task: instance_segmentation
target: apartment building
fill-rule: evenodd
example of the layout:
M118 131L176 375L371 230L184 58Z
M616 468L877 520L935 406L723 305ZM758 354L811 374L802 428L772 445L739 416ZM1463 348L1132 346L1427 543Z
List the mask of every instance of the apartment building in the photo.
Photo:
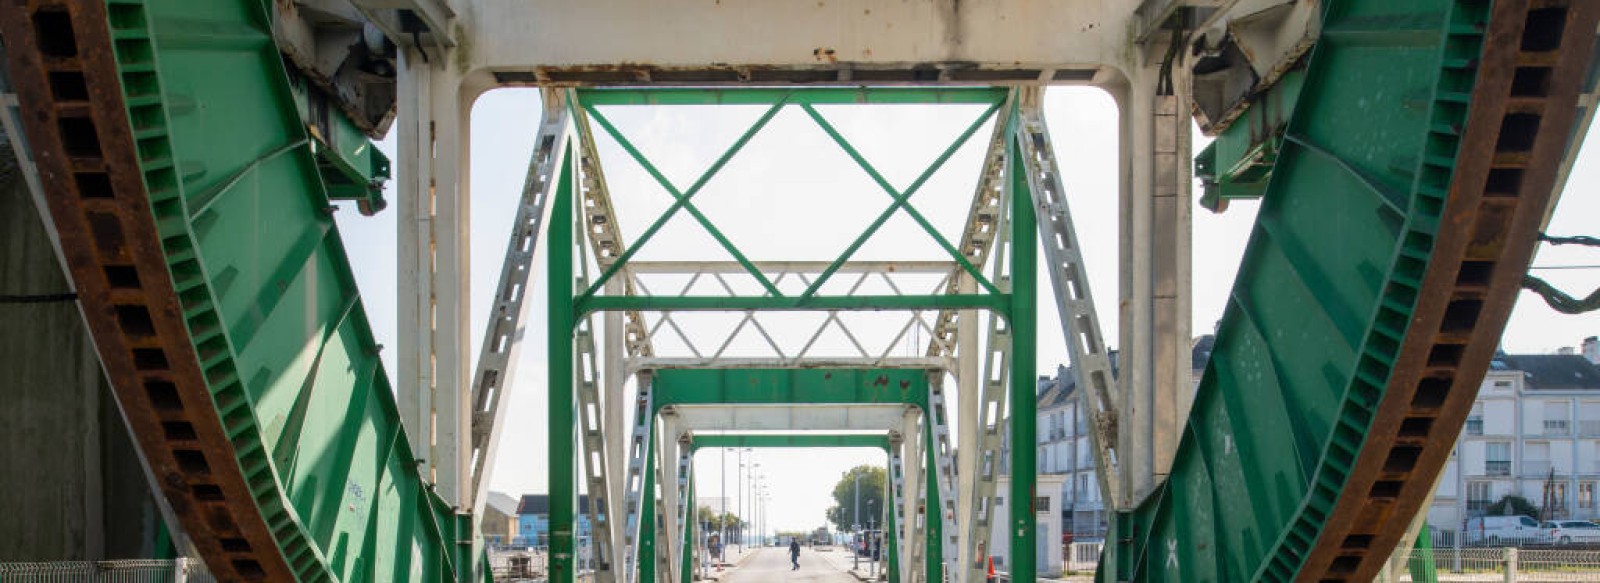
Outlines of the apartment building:
M1087 413L1081 410L1074 373L1070 367L1058 366L1056 376L1038 378L1036 400L1038 440L1037 462L1040 475L1062 476L1059 503L1063 532L1077 539L1102 537L1106 526L1105 508L1099 490L1091 440L1088 433L1089 421ZM1198 383L1212 349L1215 337L1206 335L1194 339L1192 343L1191 392ZM1117 355L1114 350L1110 355L1113 368L1117 367Z
M1430 524L1441 530L1456 530L1469 518L1483 515L1488 506L1508 495L1520 495L1539 507L1550 501L1549 518L1600 519L1597 491L1600 487L1600 347L1595 336L1583 341L1581 352L1569 349L1556 354L1499 354L1493 362L1442 475L1428 517Z

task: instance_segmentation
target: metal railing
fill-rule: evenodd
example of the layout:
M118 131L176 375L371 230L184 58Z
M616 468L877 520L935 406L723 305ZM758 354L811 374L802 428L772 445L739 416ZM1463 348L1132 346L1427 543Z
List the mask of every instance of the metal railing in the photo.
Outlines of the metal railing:
M1578 421L1579 435L1587 437L1600 436L1600 420L1592 420L1584 419Z
M1393 556L1375 581L1387 583L1412 581L1414 575L1435 576L1440 583L1502 581L1566 583L1600 581L1600 550L1541 550L1510 548L1436 548L1429 550L1414 549L1408 553Z
M1490 460L1485 462L1485 475L1490 476L1509 476L1511 472L1511 462L1508 460Z
M10 562L0 563L0 581L9 583L216 583L202 561L196 559L180 558L172 560L125 560L91 561L23 562Z
M1563 419L1558 420L1554 419L1548 419L1543 422L1543 435L1548 436L1567 436L1570 432L1570 426L1568 421Z
M1064 570L1074 573L1081 572L1092 572L1097 568L1104 542L1075 542L1068 545L1066 556L1064 560Z

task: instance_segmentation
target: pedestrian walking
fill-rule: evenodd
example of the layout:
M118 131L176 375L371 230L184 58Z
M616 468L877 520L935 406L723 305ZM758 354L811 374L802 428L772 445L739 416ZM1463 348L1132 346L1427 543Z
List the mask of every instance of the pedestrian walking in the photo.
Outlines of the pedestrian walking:
M791 556L792 570L798 570L799 566L798 563L798 559L800 552L800 546L797 541L798 540L792 538L789 548L789 553Z

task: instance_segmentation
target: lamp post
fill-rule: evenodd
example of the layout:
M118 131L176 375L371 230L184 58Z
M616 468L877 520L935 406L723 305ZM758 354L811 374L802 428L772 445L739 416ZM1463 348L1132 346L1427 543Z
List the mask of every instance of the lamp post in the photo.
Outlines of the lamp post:
M860 481L862 474L858 472L854 479L854 486L853 490L854 500L853 507L854 517L852 523L852 530L859 538L861 525L860 516ZM853 569L859 568L859 563L860 553L852 547ZM856 546L853 540L851 547Z
M742 523L743 513L743 485L745 464L744 459L744 453L749 448L739 448L736 452L738 458L737 465L738 465L736 477L736 502L735 511L740 517ZM743 537L736 536L733 542L737 545L738 539ZM742 534L742 528L738 531Z
M747 448L752 454L752 458L750 462L750 471L747 486L750 492L750 507L748 511L753 515L755 503L755 486L758 479L758 471L760 467L760 462L754 459L753 450ZM741 529L741 538L745 538L744 531ZM747 540L744 544L749 544Z
M868 523L866 533L866 548L869 558L869 566L871 564L872 578L876 579L878 553L874 552L877 548L876 543L876 537L873 532L873 527L877 524L871 511L875 501L870 499L867 501L868 513Z
M719 545L719 551L724 548L727 542L727 528L726 519L727 515L726 480L726 454L727 448L720 448L721 460L719 475L721 483L720 490L720 498L721 516L718 520L720 528ZM719 552L718 570L721 571L721 553Z

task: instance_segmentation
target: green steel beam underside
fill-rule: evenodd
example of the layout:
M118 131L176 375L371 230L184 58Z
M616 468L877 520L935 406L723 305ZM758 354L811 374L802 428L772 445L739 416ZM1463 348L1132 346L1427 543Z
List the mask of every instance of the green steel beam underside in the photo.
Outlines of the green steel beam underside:
M652 383L655 411L674 405L796 405L889 404L914 405L926 410L929 388L928 372L915 369L846 369L836 368L814 369L797 368L793 369L666 369L655 371Z
M881 310L903 310L977 309L1009 314L1010 295L974 294L950 294L946 295L887 295L789 297L663 296L595 296L577 303L577 311L580 316L599 311L733 311L756 310L783 311L815 311L838 310L858 311Z
M140 172L174 287L181 292L187 326L232 450L233 459L211 458L211 463L237 463L249 484L249 497L271 528L273 540L300 581L459 580L471 578L471 532L419 475L342 242L327 211L330 193L271 32L271 6L262 1L124 0L107 5L115 61L123 83L101 87L120 92L139 148ZM378 158L361 158L358 173L375 178L387 170Z
M577 90L579 103L584 106L695 105L768 105L783 101L794 104L993 104L1005 100L1007 89L1002 87L933 88L928 87L821 87L817 88L749 88L727 89L677 88L585 88Z
M1491 3L1466 0L1336 0L1325 3L1322 38L1308 56L1304 84L1287 127L1207 365L1178 445L1168 479L1137 508L1114 515L1099 581L1295 580L1339 498L1384 396L1417 304L1416 292L1431 259L1433 241L1458 159L1457 136L1465 126Z
M887 435L875 434L726 434L711 435L697 434L692 436L691 448L695 450L702 448L837 448L870 448L888 450L890 443Z

